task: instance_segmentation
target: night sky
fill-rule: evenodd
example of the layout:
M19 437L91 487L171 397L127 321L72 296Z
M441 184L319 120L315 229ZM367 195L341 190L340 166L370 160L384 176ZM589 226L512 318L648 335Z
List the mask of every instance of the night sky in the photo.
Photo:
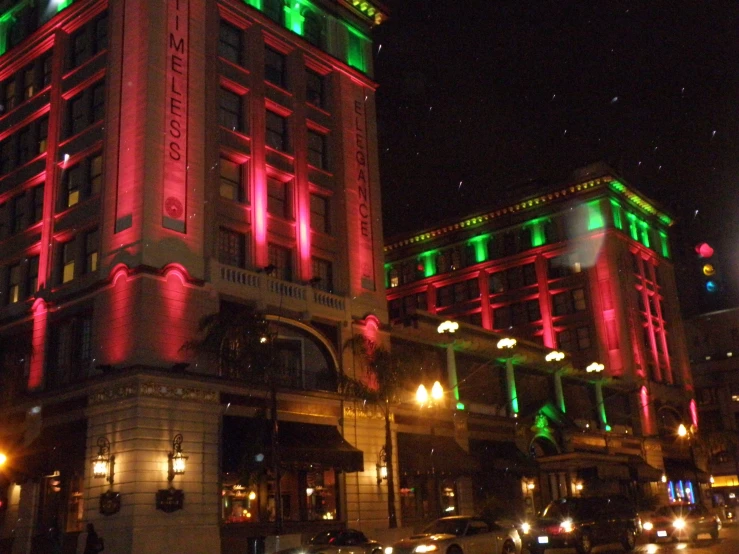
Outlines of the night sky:
M725 246L739 240L739 2L692 1L528 0L385 0L391 17L374 31L378 94L378 123L385 237L438 225L442 221L478 211L530 182L559 183L578 167L605 160L630 183L678 217L677 242L687 244L698 238L713 240L720 234Z

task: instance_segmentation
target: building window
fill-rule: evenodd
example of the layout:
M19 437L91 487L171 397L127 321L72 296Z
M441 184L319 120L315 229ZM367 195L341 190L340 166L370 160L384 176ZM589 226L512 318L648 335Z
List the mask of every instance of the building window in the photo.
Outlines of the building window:
M541 314L539 300L537 299L533 299L526 302L526 307L528 319L529 322L533 322L541 320Z
M32 188L31 190L33 213L32 223L36 223L42 220L43 216L44 196L44 185L39 185Z
M48 116L45 116L37 120L37 136L38 154L46 153L47 148L48 136Z
M290 219L292 216L292 209L290 199L290 183L282 181L273 177L268 177L267 182L267 191L268 195L267 202L267 210L269 214L282 218Z
M286 56L283 54L269 47L265 47L265 80L284 89L287 89L286 80Z
M219 231L218 258L220 263L226 265L242 268L246 267L246 236L242 233L220 226Z
M107 12L104 12L89 23L85 25L75 32L70 38L71 50L70 68L77 67L98 53L106 49L108 45L108 21Z
M17 153L16 148L14 143L17 137L12 135L1 142L0 143L0 174L5 174L9 173L15 169L17 164L16 155Z
M576 253L562 255L548 259L548 277L551 279L564 277L578 273L580 273L582 269Z
M326 150L326 137L324 134L309 130L308 133L308 163L316 168L324 170L328 169Z
M584 326L573 329L568 329L561 331L557 334L557 337L559 348L565 351L570 352L582 351L590 349L592 345L590 334L590 329Z
M62 285L71 281L75 278L75 244L74 240L59 245L60 278Z
M511 311L509 306L503 306L505 307L500 307L493 310L493 327L496 329L506 329L512 326Z
M325 108L325 82L323 76L309 69L306 72L306 94L307 102L320 108Z
M292 280L292 254L290 249L273 244L268 244L268 255L269 265L274 266L274 276L280 279L288 281Z
M333 292L333 274L332 263L329 261L314 257L312 260L312 275L315 283L314 287L327 292Z
M236 27L222 20L220 23L219 35L218 52L219 56L239 66L243 65L243 56L242 31Z
M10 202L9 206L10 208L10 225L11 235L20 232L26 228L26 206L27 200L24 193L21 193L13 198Z
M41 89L47 86L51 83L52 77L52 70L53 66L52 64L53 60L52 51L49 51L41 57L40 60L40 77Z
M6 80L2 85L3 113L7 112L15 108L18 102L17 93L18 88L16 82L17 78L14 74Z
M96 272L98 268L99 233L97 229L90 231L85 234L84 246L85 250L85 273L89 273Z
M220 161L220 176L219 195L224 198L242 203L245 199L245 189L243 179L242 165L221 156Z
M19 165L23 165L31 160L35 154L35 150L32 137L32 130L30 125L21 129L18 134L18 155L17 157Z
M32 297L37 292L38 286L39 260L39 256L28 257L25 290L26 297Z
M56 387L83 379L86 375L86 370L92 358L92 314L84 314L56 322L53 326L52 342L54 355L51 360L54 365L54 370L49 378Z
M16 303L20 301L21 297L20 289L21 279L21 267L20 262L16 264L12 265L8 268L8 303Z
M553 307L553 316L559 316L566 315L578 312L585 311L587 308L584 289L580 288L552 295Z
M266 118L266 142L269 147L280 151L287 152L289 144L288 141L288 131L287 118L279 115L267 109Z
M86 199L99 193L102 186L102 154L96 154L81 161L75 165L69 168L64 170L62 179L63 195L63 203L61 207L63 209L71 207Z
M24 69L22 73L23 81L23 99L29 99L34 96L37 90L36 83L36 73L34 65L30 65Z
M76 135L94 123L102 119L104 115L104 94L105 90L104 81L101 81L77 94L77 95L68 101L67 106L67 121L65 137L66 138Z
M398 270L394 268L391 268L388 274L389 287L391 288L395 288L399 286L399 277Z
M242 101L242 96L223 87L219 88L219 119L220 125L234 132L244 132L245 128L243 116Z
M330 220L330 201L327 197L316 194L310 194L310 225L312 230L329 235L331 231Z

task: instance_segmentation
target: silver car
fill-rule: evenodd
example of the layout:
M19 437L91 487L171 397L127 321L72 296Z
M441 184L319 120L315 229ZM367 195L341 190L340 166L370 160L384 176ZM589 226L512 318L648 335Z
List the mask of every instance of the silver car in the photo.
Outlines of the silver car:
M497 523L488 524L484 519L467 516L453 516L438 519L425 528L421 533L402 540L392 546L392 553L385 554L520 554L522 546L518 531L513 527Z
M282 550L275 553L276 554L383 554L383 550L381 544L376 541L368 539L362 532L352 529L338 529L332 530L322 531L311 538L307 544L297 547Z

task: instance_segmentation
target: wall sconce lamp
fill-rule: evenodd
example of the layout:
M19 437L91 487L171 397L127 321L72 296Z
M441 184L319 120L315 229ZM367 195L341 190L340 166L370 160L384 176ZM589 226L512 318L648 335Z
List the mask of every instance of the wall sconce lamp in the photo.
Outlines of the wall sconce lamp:
M535 481L533 480L527 480L525 484L527 490L532 491L535 489L536 485Z
M182 455L182 446L183 438L182 434L176 434L173 440L172 450L168 455L168 481L171 483L176 475L183 475L185 472L187 456Z
M584 487L583 483L581 482L576 482L574 485L575 490L578 491L582 491Z
M110 443L106 437L100 436L97 441L98 451L97 456L93 460L93 476L96 478L105 478L111 486L114 482L114 474L115 456L110 454Z
M377 479L377 485L379 485L388 478L387 459L387 455L385 446L383 446L379 452L376 465Z

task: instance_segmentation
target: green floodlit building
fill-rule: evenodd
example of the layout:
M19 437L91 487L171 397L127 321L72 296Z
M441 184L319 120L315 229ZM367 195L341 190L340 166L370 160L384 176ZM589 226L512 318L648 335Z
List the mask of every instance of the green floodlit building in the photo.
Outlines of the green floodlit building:
M469 418L469 442L491 438L496 432L471 422L489 413L524 423L516 432L518 446L538 461L538 501L600 488L627 491L634 481L643 483L643 492L678 501L699 493L695 475L707 481L707 474L691 471L687 445L675 440L679 423L698 428L691 376L677 296L669 234L673 221L668 214L602 164L578 169L568 180L463 219L385 242L385 264L388 307L396 339L418 337L419 321L450 319L462 324L456 333L435 339L453 352L457 399ZM679 480L694 481L679 498L667 494ZM519 343L512 348L494 348L497 339L514 336Z

